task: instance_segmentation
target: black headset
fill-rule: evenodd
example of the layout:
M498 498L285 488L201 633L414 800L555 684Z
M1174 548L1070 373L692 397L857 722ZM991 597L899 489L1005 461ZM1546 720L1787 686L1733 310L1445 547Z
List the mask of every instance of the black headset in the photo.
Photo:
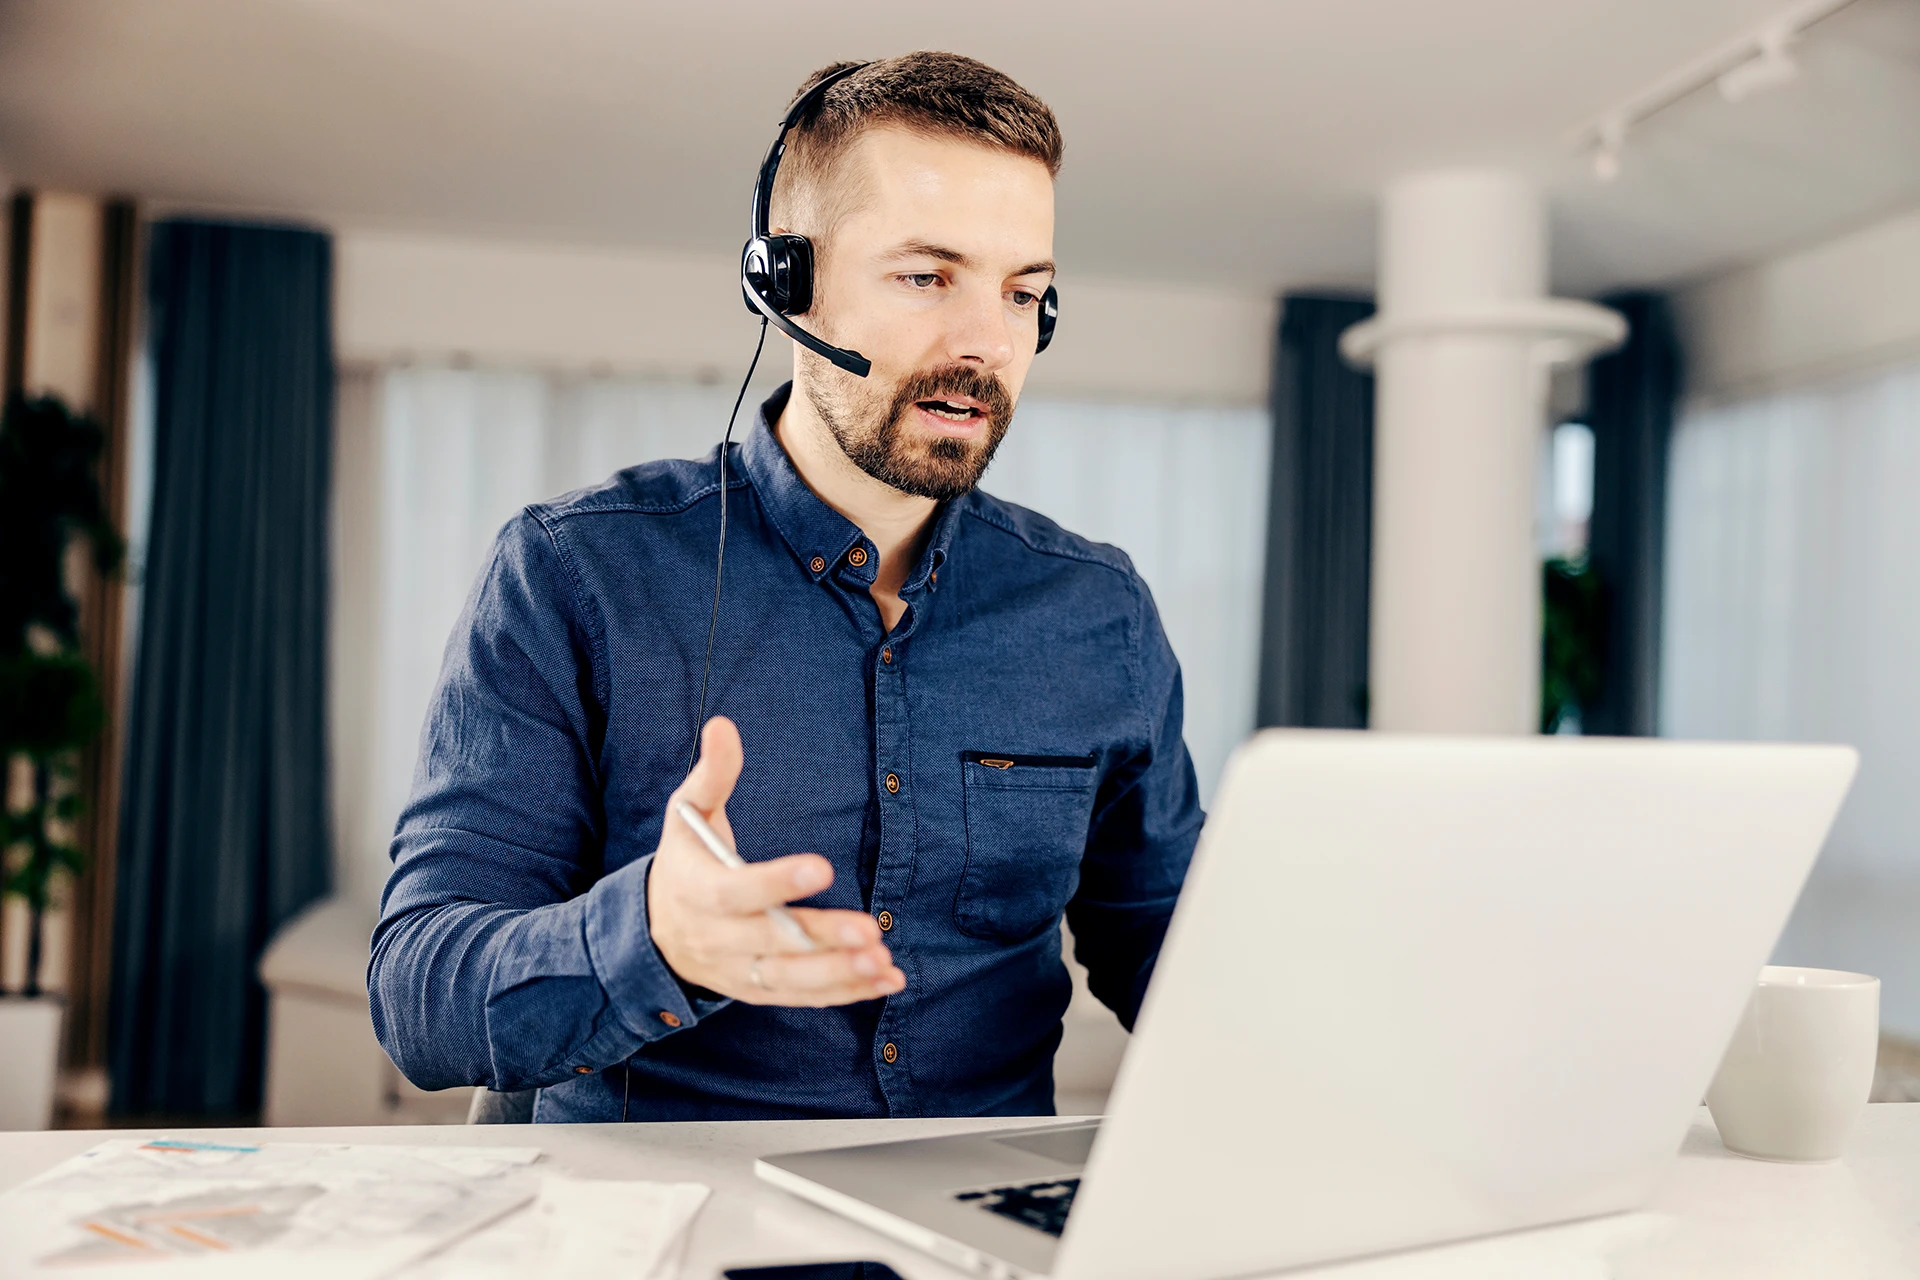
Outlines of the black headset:
M833 85L872 64L859 63L828 75L794 102L764 160L751 199L750 235L741 254L741 287L749 311L765 318L796 342L856 376L868 377L872 363L859 352L831 345L794 323L790 317L808 313L813 299L813 248L805 236L791 233L773 234L770 228L770 196L790 132ZM1058 316L1058 291L1050 284L1039 302L1037 353L1045 351L1052 340Z

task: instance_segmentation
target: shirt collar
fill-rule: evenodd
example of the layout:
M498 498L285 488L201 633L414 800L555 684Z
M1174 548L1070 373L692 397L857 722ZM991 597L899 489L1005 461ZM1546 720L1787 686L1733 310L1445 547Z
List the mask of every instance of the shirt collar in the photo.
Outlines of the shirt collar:
M844 561L852 575L870 583L875 576L877 551L860 529L813 493L798 472L772 428L793 392L791 381L776 389L761 406L740 452L741 469L757 493L761 504L802 567L815 582L833 572ZM946 560L961 508L973 499L971 493L943 505L936 516L928 542L902 590L903 596L937 584L937 574Z

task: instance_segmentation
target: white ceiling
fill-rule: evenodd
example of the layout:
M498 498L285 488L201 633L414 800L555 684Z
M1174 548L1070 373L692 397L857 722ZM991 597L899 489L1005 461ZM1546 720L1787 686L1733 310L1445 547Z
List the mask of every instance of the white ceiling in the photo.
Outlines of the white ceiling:
M1826 235L1920 200L1920 0L1860 0L1807 35L1799 83L1735 107L1706 92L1675 105L1632 134L1619 182L1597 184L1566 138L1612 105L1780 10L1785 0L983 0L962 7L887 0L540 0L0 0L0 169L19 182L225 208L297 214L333 222L723 254L738 252L753 169L795 83L821 62L929 47L958 49L1003 68L1054 105L1067 136L1057 247L1067 273L1248 289L1366 284L1372 272L1372 193L1395 174L1460 161L1517 165L1547 181L1554 205L1556 282L1572 292L1685 278Z

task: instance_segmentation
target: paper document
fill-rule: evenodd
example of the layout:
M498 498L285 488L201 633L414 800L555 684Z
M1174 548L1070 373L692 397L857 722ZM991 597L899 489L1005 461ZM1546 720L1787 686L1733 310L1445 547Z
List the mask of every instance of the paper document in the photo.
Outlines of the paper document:
M707 1199L710 1189L700 1184L589 1180L549 1174L542 1178L536 1203L404 1271L405 1280L525 1280L529 1277L621 1276L636 1280L664 1280L675 1273L687 1227Z
M111 1139L0 1196L0 1275L49 1275L136 1269L142 1277L242 1275L292 1280L311 1275L353 1280L386 1276L532 1200L538 1191L537 1149L266 1143L255 1146L172 1140Z

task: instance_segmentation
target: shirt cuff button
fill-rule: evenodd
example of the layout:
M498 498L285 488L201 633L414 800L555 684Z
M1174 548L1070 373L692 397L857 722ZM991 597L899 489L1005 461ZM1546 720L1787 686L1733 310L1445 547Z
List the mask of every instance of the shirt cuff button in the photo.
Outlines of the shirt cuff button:
M585 1065L579 1065L574 1068L575 1073L583 1075L592 1074L594 1070L592 1067Z
M682 1021L677 1015L670 1011L661 1011L658 1015L659 1020L668 1027L677 1029L682 1025Z

